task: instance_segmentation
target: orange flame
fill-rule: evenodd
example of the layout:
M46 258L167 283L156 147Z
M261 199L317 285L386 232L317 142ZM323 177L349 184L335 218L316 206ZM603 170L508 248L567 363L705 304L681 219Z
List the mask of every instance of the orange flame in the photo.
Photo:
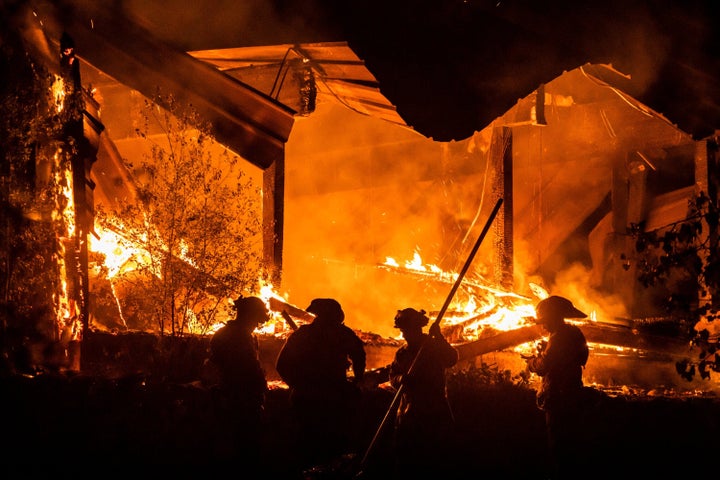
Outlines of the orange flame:
M64 107L64 102L66 94L65 86L63 78L55 74L51 89L53 94L53 98L56 110L59 113L63 111Z
M65 261L65 243L61 241L60 246L62 255L59 256L59 265L61 282L60 291L55 294L56 303L58 307L56 314L56 324L62 340L66 341L79 339L82 329L78 306L70 293L67 280L69 268ZM61 186L62 190L59 198L64 198L64 204L58 200L53 211L53 219L58 220L62 219L65 231L61 238L72 239L75 232L75 208L72 189L72 172L68 169L61 169L60 157L62 153L62 149L57 149L54 155L55 171L55 179L57 184Z
M513 330L528 325L535 314L534 304L536 300L513 292L505 292L496 288L484 285L465 279L461 284L463 296L455 299L444 319L445 325L461 330L455 333L462 341L475 341L485 332L489 330L504 331ZM416 249L412 260L404 263L404 267L400 267L400 263L392 257L386 257L385 265L397 270L403 270L428 274L438 280L448 282L457 280L459 273L455 272L446 272L434 265L423 264L421 257ZM541 286L530 284L534 296L541 299L547 297L548 293Z

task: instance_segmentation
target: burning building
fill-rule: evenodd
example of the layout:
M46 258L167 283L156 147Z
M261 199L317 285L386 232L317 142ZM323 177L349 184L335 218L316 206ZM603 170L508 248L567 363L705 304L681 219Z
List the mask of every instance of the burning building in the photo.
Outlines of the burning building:
M63 13L41 2L32 21L34 32L53 45L65 30L75 39L83 66L83 82L92 85L99 112L91 117L97 154L88 178L96 204L133 201L133 172L125 170L123 159L132 158L141 150L135 132L137 104L159 88L192 105L211 123L217 143L242 159L249 175L263 186L263 258L272 266L274 287L289 304L305 305L314 297L335 297L345 307L350 327L388 337L397 335L391 324L396 311L409 305L437 312L498 198L504 204L446 318L467 358L529 342L540 335L533 326L516 332L505 341L482 343L486 326L497 332L525 327L534 303L548 292L569 296L596 322L586 328L597 342L637 348L656 347L631 333L642 321L660 317L655 296L663 293L642 287L636 279L630 225L643 224L648 231L685 219L689 201L716 184L715 138L696 140L658 113L631 97L632 80L608 64L584 64L544 83L487 126L461 141L437 142L418 133L399 116L362 60L343 42L238 48L179 53L130 19L95 5ZM87 311L89 326L108 328L107 314ZM655 348L678 355L687 342L668 340Z

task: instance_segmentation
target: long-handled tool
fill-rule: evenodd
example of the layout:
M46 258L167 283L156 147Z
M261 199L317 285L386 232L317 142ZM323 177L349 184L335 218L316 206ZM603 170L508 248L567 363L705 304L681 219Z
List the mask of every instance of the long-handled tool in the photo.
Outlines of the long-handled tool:
M488 219L479 237L469 255L465 263L447 297L433 324L436 325L440 323L454 296L461 283L490 227L494 220L503 202L503 198L499 198ZM401 383L397 389L393 399L382 420L376 432L359 465L359 472L355 478L359 478L363 475L363 470L372 451L382 431L396 408L403 391L403 384ZM406 374L405 377L409 376L413 370L423 350L424 343L420 348Z

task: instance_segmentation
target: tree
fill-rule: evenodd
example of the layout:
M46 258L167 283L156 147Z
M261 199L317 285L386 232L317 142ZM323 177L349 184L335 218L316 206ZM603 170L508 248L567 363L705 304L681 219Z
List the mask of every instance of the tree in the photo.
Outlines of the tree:
M261 192L240 167L238 158L216 144L207 123L201 120L193 108L182 106L173 97L159 94L152 100L146 100L137 134L148 145L148 152L139 160L124 160L135 181L138 201L98 208L99 225L119 235L123 248L136 252L119 282L126 288L125 305L129 310L134 300L136 313L135 325L143 329L159 330L161 334L181 335L188 332L206 333L226 311L228 297L257 293L263 273L261 258Z
M693 325L694 336L691 341L700 351L697 359L684 359L676 363L677 371L684 379L691 380L698 374L704 379L708 379L711 371L720 372L719 338L720 316L720 254L717 235L720 218L717 206L706 193L702 192L689 202L688 214L685 219L659 230L645 232L643 224L632 224L631 233L635 241L638 280L645 288L662 287L666 292L663 308L672 316L685 319Z

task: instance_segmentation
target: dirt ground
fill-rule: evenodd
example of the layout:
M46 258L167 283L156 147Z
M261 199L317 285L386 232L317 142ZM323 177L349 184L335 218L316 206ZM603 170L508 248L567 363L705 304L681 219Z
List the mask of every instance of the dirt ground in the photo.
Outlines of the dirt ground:
M225 424L218 418L214 390L197 383L154 383L139 375L111 379L78 375L17 375L0 379L4 469L26 468L47 474L79 472L91 465L94 471L112 474L172 473L182 477L204 473L213 475L229 468L253 478L240 459L228 454L224 446ZM606 478L648 478L653 475L671 477L704 467L706 461L714 459L720 445L720 400L714 397L638 397L612 396L598 390L587 423L590 464L588 474ZM449 478L548 478L543 415L535 406L534 390L511 383L484 383L471 374L454 374L449 381L449 392L458 428L456 455L446 459ZM360 428L354 451L334 463L302 474L293 451L294 431L287 389L273 388L268 395L259 458L263 478L358 478L390 478L392 455L387 433L389 429L382 430L372 449L368 449L394 394L383 387L363 392L358 420ZM360 459L370 452L361 469Z

